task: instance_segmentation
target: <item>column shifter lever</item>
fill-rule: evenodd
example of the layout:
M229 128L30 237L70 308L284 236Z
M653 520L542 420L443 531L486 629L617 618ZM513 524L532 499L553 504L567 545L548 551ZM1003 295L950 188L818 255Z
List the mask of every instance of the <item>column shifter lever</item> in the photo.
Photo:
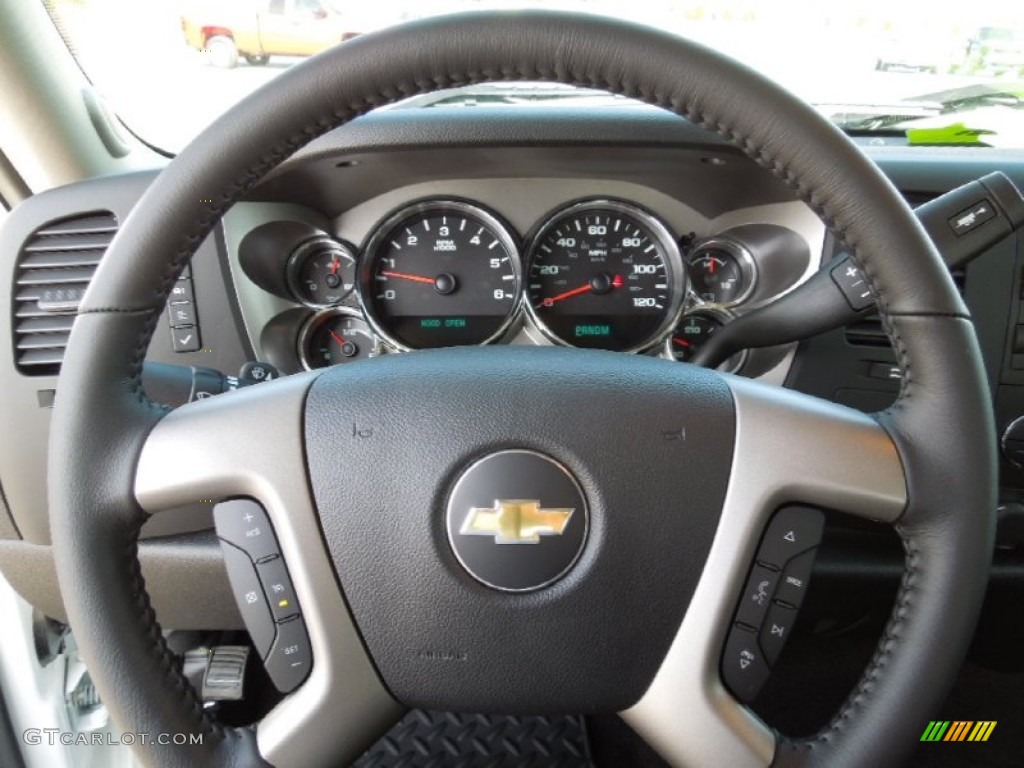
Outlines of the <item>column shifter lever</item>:
M796 289L773 303L745 314L716 330L696 353L691 362L708 367L716 367L743 349L774 346L793 342L847 325L874 308L874 299L858 266L843 252ZM961 268L999 241L1024 225L1024 197L1014 183L1002 172L995 172L956 188L915 209L915 214L935 244L944 261L950 269Z

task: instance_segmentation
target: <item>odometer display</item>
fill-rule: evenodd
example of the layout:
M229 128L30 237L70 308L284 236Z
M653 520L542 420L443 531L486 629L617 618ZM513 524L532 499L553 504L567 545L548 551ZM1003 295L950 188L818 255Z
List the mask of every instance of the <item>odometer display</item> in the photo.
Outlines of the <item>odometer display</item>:
M527 283L528 309L537 326L554 341L571 346L635 352L653 345L667 333L680 309L686 281L678 249L665 226L640 208L615 201L593 201L576 204L556 214L541 227L531 245Z
M368 244L360 273L360 297L369 320L380 335L397 349L417 349L488 343L502 334L513 320L521 297L521 268L513 236L494 215L478 207L457 201L432 201L405 208L380 225Z

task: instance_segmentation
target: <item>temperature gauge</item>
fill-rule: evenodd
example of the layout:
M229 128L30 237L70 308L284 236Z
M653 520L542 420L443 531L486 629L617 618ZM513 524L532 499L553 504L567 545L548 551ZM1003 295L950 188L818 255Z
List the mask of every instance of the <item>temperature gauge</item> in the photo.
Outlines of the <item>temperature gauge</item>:
M732 315L721 310L698 309L682 317L673 332L666 341L665 352L666 356L677 361L687 362L691 360L697 351L717 329L723 326L732 319ZM744 350L731 357L720 366L718 370L734 373L741 369L746 360L747 352Z
M346 363L377 356L380 352L380 344L369 326L356 311L345 308L334 308L316 314L309 318L299 335L299 356L304 367L308 370Z
M353 290L355 278L355 256L349 247L331 238L318 237L299 246L290 257L286 266L287 283L291 293L299 302L312 307L329 307L338 304Z
M697 245L687 259L687 266L693 293L703 302L720 306L733 306L747 299L753 290L756 282L756 264L747 249L728 239L711 239Z

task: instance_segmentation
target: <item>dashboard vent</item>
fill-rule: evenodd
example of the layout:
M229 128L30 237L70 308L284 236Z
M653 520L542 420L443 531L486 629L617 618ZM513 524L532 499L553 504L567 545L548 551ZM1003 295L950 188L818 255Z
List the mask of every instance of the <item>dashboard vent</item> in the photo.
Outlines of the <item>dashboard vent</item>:
M16 264L13 312L15 363L20 372L30 375L55 375L59 369L78 307L96 268L117 231L118 223L113 214L108 212L93 212L53 221L36 230L23 245Z

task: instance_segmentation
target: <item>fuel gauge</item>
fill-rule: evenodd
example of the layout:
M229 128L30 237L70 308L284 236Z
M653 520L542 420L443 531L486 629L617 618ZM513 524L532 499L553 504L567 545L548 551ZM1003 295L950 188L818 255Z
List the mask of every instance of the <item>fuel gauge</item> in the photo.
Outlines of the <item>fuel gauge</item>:
M377 356L380 352L380 344L369 326L356 311L346 308L332 308L311 316L300 332L298 343L300 360L305 368L309 370L347 363Z

